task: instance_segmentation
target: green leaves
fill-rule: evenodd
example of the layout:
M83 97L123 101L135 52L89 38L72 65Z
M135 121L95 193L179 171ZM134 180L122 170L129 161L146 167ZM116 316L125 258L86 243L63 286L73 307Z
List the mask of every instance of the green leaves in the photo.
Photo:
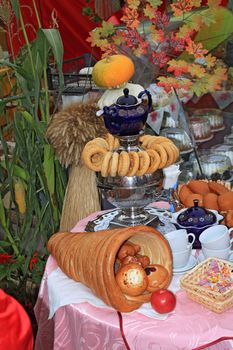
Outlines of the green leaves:
M114 26L111 22L109 23L105 21L103 21L102 24L101 34L105 37L106 35L106 37L110 36L114 34L116 29L115 28Z
M64 85L64 80L62 71L64 50L59 31L55 29L38 28L35 40L29 42L27 35L27 27L23 21L21 13L19 0L11 0L12 7L15 14L19 30L23 33L26 44L20 51L15 63L1 61L0 65L9 65L17 79L17 90L20 91L20 96L11 96L10 100L17 101L18 109L14 116L13 126L15 146L12 154L8 154L9 150L0 130L0 138L2 142L4 155L0 163L0 179L1 183L0 204L0 226L5 235L0 241L0 251L13 256L14 261L0 264L0 279L18 276L22 281L30 275L38 282L43 272L44 260L40 260L40 266L37 272L32 274L29 270L29 263L37 250L38 258L45 255L47 241L51 234L58 230L65 190L67 182L67 176L66 172L55 158L54 151L47 141L45 133L50 117L50 98L47 79L47 67L52 59L59 74L59 91L62 92ZM26 212L19 212L19 203L14 184L23 181L25 192ZM3 196L7 193L8 199L8 205L4 207ZM9 100L0 101L0 107Z
M163 1L161 0L148 0L148 2L152 7L156 8L161 5Z
M204 45L202 46L209 51L211 51L228 38L233 32L233 13L226 9L221 7L214 11L214 17L215 23L208 22L206 26L201 29L200 30L195 38L195 42L200 42ZM209 14L209 10L206 10L203 14L204 18L210 18L208 14Z

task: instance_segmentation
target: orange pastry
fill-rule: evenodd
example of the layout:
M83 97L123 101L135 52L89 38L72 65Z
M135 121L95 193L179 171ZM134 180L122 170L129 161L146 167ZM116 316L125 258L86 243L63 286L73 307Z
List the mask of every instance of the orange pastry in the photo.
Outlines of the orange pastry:
M220 195L221 194L228 192L230 191L222 184L212 181L210 182L209 183L209 187L210 191Z
M194 206L194 200L198 200L198 204L199 206L203 206L203 196L199 194L195 193L187 197L185 201L184 202L185 207L189 208L190 207Z
M131 296L137 296L142 294L147 288L148 284L148 280L147 275L143 267L138 264L130 263L132 264L129 264L125 265L118 270L115 277L116 277L116 281L123 293L124 293Z
M141 266L141 263L135 254L134 256L128 255L127 257L126 255L123 259L119 260L118 258L118 262L120 267L124 265L126 265L131 263L140 264Z
M216 194L212 193L209 193L205 195L203 199L203 206L208 209L219 210L218 201L218 196Z
M135 256L140 250L140 246L138 245L136 245L130 242L126 242L128 243L124 243L119 250L118 255L117 253L117 258L120 260L128 256Z
M182 185L182 186L179 192L179 197L181 202L184 203L186 199L187 198L194 193L189 189L187 185Z
M199 195L204 195L210 192L210 190L207 182L206 182L199 180L190 180L188 184L189 189L194 193L201 194Z
M144 269L147 275L148 279L148 284L147 289L149 292L153 292L164 287L167 283L167 278L168 280L169 276L167 269L161 265L157 264L153 264L155 265L150 265Z
M143 268L144 266L144 268L147 267L149 264L150 266L150 260L148 256L144 255L137 254L136 257L139 261Z
M229 192L231 191L227 192L226 192L218 196L218 201L219 209L223 211L228 210L233 210L233 192Z
M230 228L233 227L233 210L229 210L225 216L225 221L226 225Z

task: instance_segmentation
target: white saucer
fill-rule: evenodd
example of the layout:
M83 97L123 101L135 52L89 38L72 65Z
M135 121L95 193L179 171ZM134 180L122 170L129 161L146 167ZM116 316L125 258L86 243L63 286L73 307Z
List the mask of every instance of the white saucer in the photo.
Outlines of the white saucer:
M173 275L178 274L180 274L186 272L196 266L197 262L197 258L192 255L191 255L188 262L184 267L180 268L173 269Z
M195 140L197 144L205 142L212 140L214 136L213 133L209 136L209 137L201 139L195 139Z
M207 257L206 259L201 251L200 254L198 256L198 262L201 262L207 259ZM222 259L230 262L233 262L233 256L231 256L230 259Z

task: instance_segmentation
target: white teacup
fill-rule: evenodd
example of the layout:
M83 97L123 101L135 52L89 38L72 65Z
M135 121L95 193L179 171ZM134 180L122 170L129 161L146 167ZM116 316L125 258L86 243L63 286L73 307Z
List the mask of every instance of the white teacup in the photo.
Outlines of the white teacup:
M231 250L231 246L226 247L228 248L222 249L208 249L203 246L202 247L202 252L205 258L214 257L216 257L222 259L230 260L233 256L233 251Z
M179 229L179 230L172 231L166 234L165 233L165 237L168 241L173 252L178 252L183 251L188 248L187 247L190 243L191 245L193 244L195 239L195 235L192 233L187 234L187 230L183 229ZM191 242L189 242L189 238L191 237Z
M230 246L230 245L233 241L233 237L231 240L230 238L230 234L233 230L233 228L229 229L224 225L214 225L203 231L199 237L199 240L202 246L202 248L204 247L208 249L225 249Z
M188 262L192 252L192 243L189 243L186 248L185 250L177 252L173 251L172 250L173 260L173 267L174 269L178 269L184 267Z

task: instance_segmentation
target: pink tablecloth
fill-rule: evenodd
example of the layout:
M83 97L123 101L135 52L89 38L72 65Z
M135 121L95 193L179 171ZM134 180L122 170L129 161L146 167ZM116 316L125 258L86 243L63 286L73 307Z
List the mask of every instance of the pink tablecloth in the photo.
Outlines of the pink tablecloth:
M165 321L158 320L139 314L122 314L123 320L123 328L126 339L131 350L189 350L194 349L229 350L233 349L233 342L225 339L233 339L233 308L220 315L213 313L187 298L185 292L180 290L177 294L177 304L175 312L168 317ZM87 303L73 304L59 308L52 319L48 320L49 311L47 281L48 276L57 266L56 261L51 257L49 257L43 277L37 302L35 308L35 312L38 324L38 332L36 340L35 350L123 350L127 349L120 331L118 315L116 311L112 309L97 308ZM72 231L83 231L87 222L95 217L98 212L79 222Z

